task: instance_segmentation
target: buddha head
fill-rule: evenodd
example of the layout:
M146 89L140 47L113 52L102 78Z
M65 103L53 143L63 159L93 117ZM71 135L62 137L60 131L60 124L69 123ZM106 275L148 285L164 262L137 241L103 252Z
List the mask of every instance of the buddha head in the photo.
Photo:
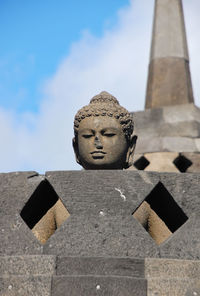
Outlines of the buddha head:
M133 135L134 125L132 116L126 109L119 105L118 100L107 92L102 92L99 94L92 98L89 104L80 109L75 116L74 123L74 131L73 146L77 162L86 169L125 169L132 165L132 160L137 137Z

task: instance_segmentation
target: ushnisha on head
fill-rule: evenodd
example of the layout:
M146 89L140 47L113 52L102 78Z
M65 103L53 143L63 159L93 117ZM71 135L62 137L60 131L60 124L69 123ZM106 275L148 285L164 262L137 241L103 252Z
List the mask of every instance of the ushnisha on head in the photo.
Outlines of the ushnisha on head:
M119 105L118 100L110 94L106 92L102 92L99 94L92 98L89 105L85 106L79 110L75 116L74 125L74 132L73 145L77 162L86 169L125 169L132 165L132 160L137 137L133 135L134 127L133 119L130 113L126 109Z

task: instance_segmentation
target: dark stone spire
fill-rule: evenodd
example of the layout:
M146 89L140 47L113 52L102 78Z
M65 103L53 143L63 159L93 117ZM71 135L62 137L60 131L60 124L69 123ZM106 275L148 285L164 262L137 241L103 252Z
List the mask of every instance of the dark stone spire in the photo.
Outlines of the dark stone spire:
M193 95L189 65L189 60L183 12L182 4L182 0L155 0L155 5L154 20L152 41L148 80L146 98L145 108L155 108L165 106L193 103Z

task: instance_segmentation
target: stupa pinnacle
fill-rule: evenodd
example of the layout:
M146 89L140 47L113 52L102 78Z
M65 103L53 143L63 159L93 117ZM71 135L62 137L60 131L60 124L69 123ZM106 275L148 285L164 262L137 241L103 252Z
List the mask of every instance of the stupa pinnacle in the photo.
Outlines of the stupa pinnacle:
M154 19L152 41L150 59L148 80L146 98L145 108L156 108L166 106L193 103L193 95L191 79L189 67L189 59L186 36L183 11L181 0L156 0L155 3Z

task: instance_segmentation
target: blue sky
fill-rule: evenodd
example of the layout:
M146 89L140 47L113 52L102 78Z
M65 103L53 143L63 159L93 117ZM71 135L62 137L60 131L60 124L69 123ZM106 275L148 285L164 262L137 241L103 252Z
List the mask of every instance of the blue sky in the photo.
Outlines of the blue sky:
M121 104L131 111L143 110L146 86L152 27L154 0L83 0L74 1L62 0L57 1L49 0L16 0L0 0L0 131L1 135L0 156L0 172L27 170L34 170L42 173L48 170L80 169L74 158L71 142L73 135L73 119L77 110L88 103L91 97L103 90L108 91L118 98ZM199 81L200 61L200 20L199 16L200 6L199 0L183 0L191 63L191 70L196 104L200 106L200 85Z
M44 79L54 73L59 63L69 52L71 43L80 39L83 31L87 30L98 37L102 36L103 32L113 26L117 20L117 12L120 7L130 4L128 0L100 0L102 1L86 0L71 1L63 0L44 0L40 1L22 0L15 1L11 0L1 1L0 2L0 102L1 106L7 108L13 108L18 112L29 110L37 113L40 96L40 90Z

